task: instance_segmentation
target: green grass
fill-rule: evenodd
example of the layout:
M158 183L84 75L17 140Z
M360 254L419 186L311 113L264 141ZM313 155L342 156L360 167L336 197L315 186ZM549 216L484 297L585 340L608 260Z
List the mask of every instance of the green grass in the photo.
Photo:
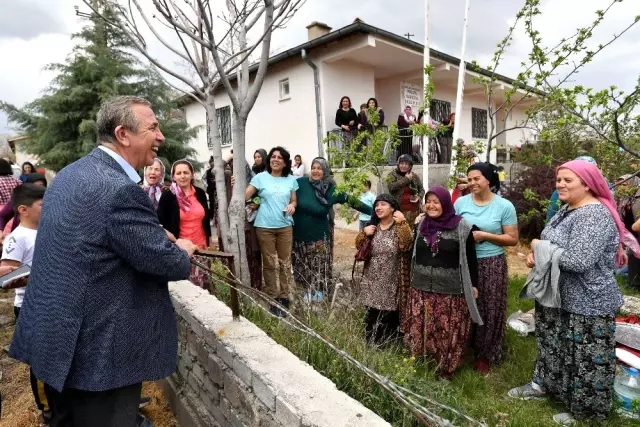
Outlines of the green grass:
M533 364L536 356L536 346L533 336L522 337L507 329L503 362L494 367L488 376L482 377L471 368L472 361L469 357L451 382L438 381L434 374L434 366L428 362L412 360L400 345L379 351L365 347L362 311L336 310L333 318L329 319L321 312L307 317L314 328L368 367L419 394L449 405L490 426L554 426L552 416L559 412L567 412L560 403L551 401L520 401L509 398L505 395L510 388L522 385L531 380ZM245 308L243 315L264 330L276 341L313 366L316 370L336 383L337 387L365 405L395 426L419 426L414 417L364 374L339 356L324 344L277 321L255 306ZM533 308L533 301L518 300L517 296L524 283L524 278L511 278L509 285L508 314L519 309L525 311ZM583 426L629 427L638 425L637 421L621 418L614 414L607 421L577 424ZM445 411L435 411L457 425L465 425L464 421ZM221 288L220 296L224 298Z

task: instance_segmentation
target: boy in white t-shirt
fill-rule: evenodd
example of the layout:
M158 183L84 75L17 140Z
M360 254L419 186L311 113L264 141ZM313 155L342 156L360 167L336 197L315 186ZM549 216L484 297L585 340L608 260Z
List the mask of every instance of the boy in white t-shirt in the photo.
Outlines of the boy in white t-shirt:
M13 189L12 198L14 211L20 214L20 224L5 240L2 252L2 258L0 262L0 267L18 267L22 265L31 266L34 252L38 225L40 218L45 188L34 184L23 184ZM37 405L43 416L43 421L47 424L51 417L48 399L44 392L44 384L40 383L31 371L30 376L32 390ZM25 294L28 278L23 278L9 284L7 288L15 288L14 311L17 323L19 320L19 314Z

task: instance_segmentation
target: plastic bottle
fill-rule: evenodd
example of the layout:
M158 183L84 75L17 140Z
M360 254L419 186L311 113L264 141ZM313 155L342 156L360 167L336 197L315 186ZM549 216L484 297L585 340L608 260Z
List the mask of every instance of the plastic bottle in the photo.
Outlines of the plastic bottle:
M625 367L619 365L616 373L614 385L614 392L616 399L621 403L621 415L640 419L640 373L637 369Z

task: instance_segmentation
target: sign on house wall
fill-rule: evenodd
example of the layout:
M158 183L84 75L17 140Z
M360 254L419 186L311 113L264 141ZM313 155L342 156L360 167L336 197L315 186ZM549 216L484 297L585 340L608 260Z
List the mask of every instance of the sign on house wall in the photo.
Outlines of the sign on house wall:
M415 115L417 115L419 108L422 106L423 100L422 86L406 82L401 82L401 102L400 111L403 111L406 106L411 106Z

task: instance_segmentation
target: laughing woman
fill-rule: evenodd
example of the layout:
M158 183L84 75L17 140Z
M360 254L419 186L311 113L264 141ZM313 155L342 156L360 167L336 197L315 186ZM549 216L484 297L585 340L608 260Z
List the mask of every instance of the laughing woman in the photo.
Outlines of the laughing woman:
M294 242L292 259L295 283L307 292L304 300L313 301L320 301L328 289L332 275L332 257L330 231L330 214L335 204L347 203L347 195L343 193L336 194L336 186L330 176L330 172L326 159L319 157L312 160L310 176L298 178L297 207L294 216ZM362 204L356 200L349 200L352 207L367 214L371 214L371 207Z
M578 419L605 419L612 408L612 397L616 366L615 346L616 314L624 299L613 274L619 241L626 243L633 252L638 253L638 242L626 229L617 212L615 203L604 178L596 166L586 161L575 160L564 164L557 169L556 184L560 202L566 203L549 222L540 237L563 250L558 261L559 271L560 308L550 308L536 302L535 319L535 333L538 352L531 383L511 390L509 396L522 399L533 399L551 395L561 400L571 412L554 415L554 419L558 424L567 425ZM532 251L527 258L527 266L534 267L541 243L535 239L531 245Z
M360 250L362 245L371 244L371 257L365 264L361 285L362 289L361 299L366 309L365 320L365 331L367 343L374 346L379 346L396 339L401 320L400 313L406 311L406 306L409 281L409 255L413 242L412 228L407 223L396 200L390 194L381 194L376 198L370 223L356 237L356 247Z
M157 210L160 198L165 189L164 183L165 175L165 167L163 163L159 158L155 158L153 164L144 169L144 177L145 183L143 186L144 191L147 193L155 209Z
M262 254L264 286L264 292L287 308L289 307L289 290L292 285L291 264L291 258L293 231L293 216L296 210L296 192L298 185L296 180L291 174L291 157L289 152L281 147L273 147L267 157L268 161L266 171L258 174L252 179L245 192L245 200L249 202L250 207L258 209L254 223L260 248ZM259 206L250 203L255 194L260 198ZM273 306L271 310L274 314L283 315L277 307Z
M439 377L446 379L451 378L458 367L462 364L463 354L470 335L472 322L483 325L475 301L477 294L477 263L475 245L471 225L455 212L448 190L440 186L433 186L426 195L425 214L421 214L416 220L418 224L412 259L410 301L404 327L405 335L405 344L414 357L429 356L437 361Z
M478 310L485 325L477 327L473 346L476 358L475 369L482 374L487 374L491 366L501 359L506 319L508 275L505 246L515 246L518 241L517 214L512 203L496 194L501 187L496 167L488 163L476 163L468 168L467 173L468 183L471 194L458 199L455 204L456 213L480 229L472 232L476 245L476 253L478 260Z
M189 240L202 250L210 246L211 228L209 218L209 207L205 191L194 185L194 168L188 160L179 160L173 164L171 172L172 183L169 191L163 192L158 204L158 216L160 224L175 237ZM190 280L196 285L205 289L209 288L205 273L197 267L192 266ZM203 263L208 261L200 259Z

